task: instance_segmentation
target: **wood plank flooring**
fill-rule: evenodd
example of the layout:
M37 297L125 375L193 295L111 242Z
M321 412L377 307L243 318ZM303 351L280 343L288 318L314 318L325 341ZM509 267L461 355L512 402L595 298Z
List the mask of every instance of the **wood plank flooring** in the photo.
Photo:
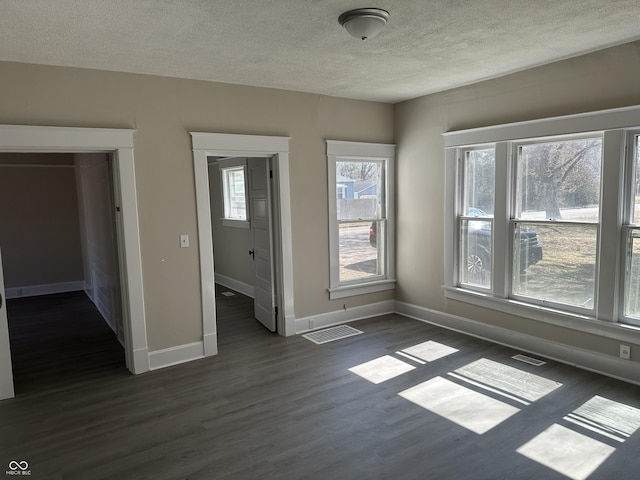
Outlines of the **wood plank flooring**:
M33 479L191 479L481 479L557 479L578 478L620 480L640 478L640 446L640 387L550 361L538 368L512 359L515 351L399 316L389 315L352 323L365 333L319 346L299 336L284 338L273 335L253 319L251 300L239 294L225 298L218 290L219 355L138 376L125 372L122 350L107 328L82 308L83 298L51 297L95 326L66 326L70 335L58 348L44 342L47 361L30 349L44 341L37 336L60 325L45 327L46 320L32 313L38 306L9 302L12 343L16 364L17 398L0 402L0 473L13 461L27 461ZM360 375L389 375L388 379L375 384ZM487 430L480 434L472 430L479 422ZM74 370L74 355L82 361L81 369ZM374 359L385 367L366 368ZM79 329L89 336L81 339Z

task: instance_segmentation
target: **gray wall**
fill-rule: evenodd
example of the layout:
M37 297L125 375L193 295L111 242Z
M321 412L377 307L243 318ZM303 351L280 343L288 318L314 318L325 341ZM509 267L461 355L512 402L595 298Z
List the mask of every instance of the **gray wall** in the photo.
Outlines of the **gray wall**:
M0 157L0 247L2 251L5 285L6 289L81 281L84 277L81 249L75 174L72 154L24 154L2 153Z
M391 291L334 301L327 299L329 282L326 139L389 143L393 141L393 105L344 99L318 95L199 81L83 69L2 62L0 66L0 124L123 128L135 129L135 162L147 337L150 352L202 340L202 321L194 178L190 131L290 136L290 174L295 315L301 317L341 310L344 302L350 307L394 298ZM191 248L179 248L179 234L189 234Z
M120 341L124 343L124 330L121 312L117 250L117 241L114 222L115 216L113 205L111 174L107 154L99 153L74 155L77 184L85 284L85 291L101 313L107 323L117 335Z
M444 152L442 132L557 116L640 104L640 43L632 43L461 88L400 103L395 106L395 141L398 145L397 257L398 283L396 300L452 314L601 353L618 357L618 341L525 319L446 299L442 287L444 283L444 216Z

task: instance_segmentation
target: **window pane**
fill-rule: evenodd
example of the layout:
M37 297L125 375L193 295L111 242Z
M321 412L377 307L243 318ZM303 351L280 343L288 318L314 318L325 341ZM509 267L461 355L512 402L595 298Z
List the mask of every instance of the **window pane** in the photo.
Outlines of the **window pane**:
M583 225L537 224L517 223L514 231L513 294L540 300L588 308L594 308L597 238L597 227L593 225Z
M384 203L384 163L380 161L351 161L347 162L337 161L336 166L337 219L341 221L348 220L361 220L366 219L371 220L383 218L385 214L382 210Z
M364 279L384 274L383 264L384 240L384 222L363 222L343 223L339 225L339 248L340 282L346 282Z
M583 139L525 145L521 146L518 158L517 218L531 220L560 220L584 222L598 222L599 216L601 160L602 140L598 138Z
M245 180L244 170L243 166L238 168L229 168L223 170L224 180L224 197L225 203L224 207L225 213L225 218L237 220L247 220L246 209Z
M495 153L493 147L492 149L470 150L465 152L463 171L464 178L463 185L463 215L468 216L492 216L494 211L495 183Z
M634 230L629 233L628 245L629 245L626 262L626 279L625 286L624 315L633 318L640 319L640 231Z
M634 144L634 155L633 166L634 170L633 175L633 189L634 187L633 195L634 201L631 216L631 224L638 224L640 217L640 136L636 136Z
M461 223L461 234L460 275L461 283L483 287L490 288L491 284L491 265L492 225L491 221L484 221L463 219Z

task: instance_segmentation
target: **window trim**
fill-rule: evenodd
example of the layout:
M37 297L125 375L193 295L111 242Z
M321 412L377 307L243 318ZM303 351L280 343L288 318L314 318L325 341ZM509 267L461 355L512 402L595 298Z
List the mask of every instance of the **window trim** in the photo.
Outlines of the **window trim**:
M328 172L329 255L330 285L328 289L330 299L336 299L394 289L395 285L395 189L395 145L387 144L326 140ZM375 161L384 161L385 167L384 187L385 215L381 220L385 222L385 230L384 275L372 277L346 283L341 283L339 279L340 272L339 259L339 236L337 216L336 167L337 162L345 160L362 161L370 160Z
M250 229L250 217L248 195L247 159L244 157L235 157L233 158L226 158L218 160L218 164L220 175L222 206L222 216L221 220L223 226L246 229ZM244 179L245 213L246 219L231 218L226 215L229 208L227 195L228 195L226 176L226 170L241 168L243 169Z
M626 147L632 135L640 133L640 106L629 107L451 132L443 133L445 149L445 297L518 316L615 339L628 341L630 333L638 333L640 323L623 317L624 257L623 220L621 212L628 191L629 177ZM514 206L512 193L515 182L511 156L516 145L525 142L554 139L562 136L576 138L599 133L603 136L603 155L598 253L600 260L596 276L597 289L593 314L570 311L552 306L533 304L509 296L508 285L500 285L501 277L506 279L510 272L509 259L506 255L494 256L494 270L504 274L494 275L493 289L489 292L473 291L458 285L456 276L459 270L456 252L458 241L456 230L458 201L457 191L460 180L457 166L460 150L478 146L496 145L496 209L494 238L505 233L499 231L501 222L510 231ZM505 259L502 265L495 265L498 257Z

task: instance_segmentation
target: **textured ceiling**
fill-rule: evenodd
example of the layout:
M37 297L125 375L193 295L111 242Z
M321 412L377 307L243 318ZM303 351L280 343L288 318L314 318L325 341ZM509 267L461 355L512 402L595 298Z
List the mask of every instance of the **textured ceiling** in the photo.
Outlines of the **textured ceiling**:
M396 102L494 77L630 41L640 39L640 0L380 0L373 5L349 0L0 0L0 60L151 74L275 88L386 102ZM347 9L372 6L387 9L392 17L380 35L365 42L349 37L336 20Z

